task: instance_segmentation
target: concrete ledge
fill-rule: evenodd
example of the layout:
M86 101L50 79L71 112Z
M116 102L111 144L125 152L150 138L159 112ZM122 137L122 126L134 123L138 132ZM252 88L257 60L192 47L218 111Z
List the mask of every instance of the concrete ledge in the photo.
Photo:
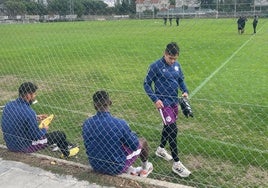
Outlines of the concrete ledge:
M126 174L122 174L117 176L119 177L132 180L143 183L149 185L156 186L160 186L164 188L192 188L192 187L174 183L164 181L160 181L155 179L149 178L143 178L138 176L134 176ZM85 165L78 163L73 162L62 159L52 157L45 155L34 153L30 153L28 154L39 158L43 158L61 163L66 164L73 166L79 167L85 169L89 171L93 171L92 167L89 165ZM0 147L6 149L7 149L5 145L1 145L0 143Z

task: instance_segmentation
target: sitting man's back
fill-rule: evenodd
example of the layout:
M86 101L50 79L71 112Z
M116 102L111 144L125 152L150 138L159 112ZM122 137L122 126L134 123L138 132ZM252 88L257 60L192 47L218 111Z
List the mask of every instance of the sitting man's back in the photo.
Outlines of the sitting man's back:
M86 120L83 125L83 133L84 143L89 160L90 163L93 169L98 172L113 175L115 175L123 173L128 172L129 168L135 161L139 156L143 162L142 167L142 175L140 170L137 174L146 177L153 169L152 164L148 162L148 145L146 139L139 139L136 134L132 132L126 121L112 116L109 111L109 107L111 104L108 93L104 91L97 91L93 96L94 107L97 111L96 115Z

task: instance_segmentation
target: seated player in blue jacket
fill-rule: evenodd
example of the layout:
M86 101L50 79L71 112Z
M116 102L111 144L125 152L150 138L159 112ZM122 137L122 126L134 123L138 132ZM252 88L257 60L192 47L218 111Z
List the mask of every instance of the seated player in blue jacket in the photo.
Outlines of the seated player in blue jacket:
M117 175L123 173L129 173L134 175L138 175L142 177L146 177L152 172L153 168L152 163L148 162L148 158L149 150L147 141L143 138L138 138L136 134L132 131L126 121L115 117L110 114L109 108L112 103L109 98L108 92L104 91L97 91L93 96L93 100L94 106L97 112L94 116L89 118L84 122L83 127L82 133L87 156L90 164L94 170L101 173L113 175ZM139 156L141 158L142 164L141 168L133 168L132 165Z
M70 157L76 155L79 151L79 147L69 147L70 144L67 142L65 133L60 131L56 131L48 133L49 126L47 125L40 129L38 123L42 120L48 116L46 114L38 115L36 113L30 106L35 100L38 87L34 84L30 82L25 82L20 85L18 92L19 92L19 96L16 100L8 102L5 106L3 111L2 118L2 129L4 140L8 149L11 151L18 152L32 153L44 148L50 145L56 144L62 153L61 157Z

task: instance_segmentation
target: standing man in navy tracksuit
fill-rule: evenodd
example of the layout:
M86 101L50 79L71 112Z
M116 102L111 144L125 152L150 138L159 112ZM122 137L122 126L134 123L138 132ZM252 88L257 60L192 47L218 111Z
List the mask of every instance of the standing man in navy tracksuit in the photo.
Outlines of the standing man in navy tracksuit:
M188 177L191 173L180 161L178 156L177 141L177 134L178 130L176 122L178 115L178 104L179 100L178 95L178 90L182 90L182 96L188 97L188 90L184 81L184 76L180 65L177 60L179 53L179 46L174 42L170 42L166 47L163 57L159 59L150 65L147 75L144 81L144 88L147 94L158 110L161 116L164 125L163 127L160 145L159 146L156 151L156 155L168 161L173 159L174 161L172 168L173 172L177 174L182 177ZM171 150L171 155L165 150L165 146L168 140Z
M256 34L256 29L258 22L258 18L255 14L253 21L253 30L254 30L253 34Z

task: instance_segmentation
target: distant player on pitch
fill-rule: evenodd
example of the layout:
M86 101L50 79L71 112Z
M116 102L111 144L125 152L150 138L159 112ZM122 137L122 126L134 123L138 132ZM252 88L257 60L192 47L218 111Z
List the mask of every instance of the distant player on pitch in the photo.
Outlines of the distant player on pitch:
M178 90L182 91L182 97L188 97L188 91L186 85L184 81L184 76L180 65L177 60L179 53L179 46L174 42L170 42L166 47L163 57L151 64L148 71L147 75L144 81L144 88L147 94L155 105L156 108L158 109L164 124L162 132L161 141L159 146L156 151L156 155L168 161L173 159L174 161L172 168L172 171L182 177L188 177L191 173L181 162L178 156L177 141L177 134L178 130L176 122L178 115L178 105L179 101L178 94ZM164 149L168 140L171 150L171 155Z
M240 16L237 21L238 33L238 34L242 34L242 28L243 30L242 23L243 25L243 20L242 16Z
M258 23L258 19L257 15L254 15L253 24L252 22L253 26L253 34L256 34L256 28Z

